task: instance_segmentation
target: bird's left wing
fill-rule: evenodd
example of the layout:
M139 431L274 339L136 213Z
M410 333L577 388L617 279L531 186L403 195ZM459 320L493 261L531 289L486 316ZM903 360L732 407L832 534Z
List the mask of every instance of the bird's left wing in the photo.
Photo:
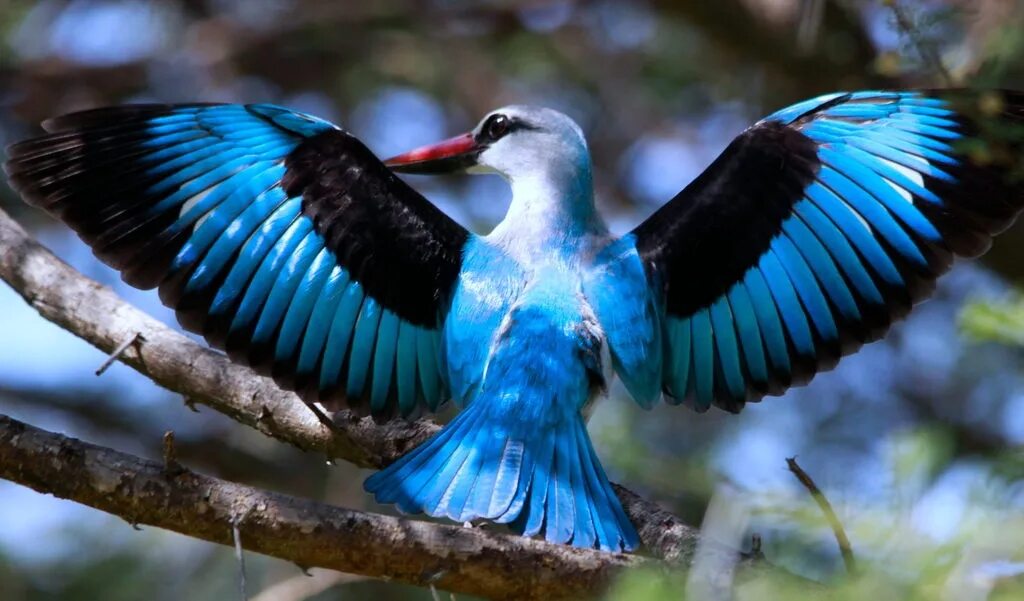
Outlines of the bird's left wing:
M120 270L126 282L141 288L159 287L162 302L175 309L182 324L241 362L249 364L309 399L380 414L409 413L420 404L432 409L447 398L438 364L439 326L444 317L448 296L457 278L467 231L395 176L357 139L326 121L270 105L137 105L93 110L56 118L43 125L50 134L10 146L5 167L13 187L28 201L69 224L103 261Z
M1020 144L998 141L1008 133L1020 140L1024 119L1024 96L1008 93L946 95L918 92L864 92L827 95L781 110L743 132L702 175L632 232L637 250L665 311L663 388L672 402L684 401L700 411L714 405L737 412L746 401L781 392L835 365L840 357L881 336L891 324L932 291L935 278L949 269L954 256L975 257L989 248L991 237L1009 226L1024 204L1024 191L1008 165L1019 156Z

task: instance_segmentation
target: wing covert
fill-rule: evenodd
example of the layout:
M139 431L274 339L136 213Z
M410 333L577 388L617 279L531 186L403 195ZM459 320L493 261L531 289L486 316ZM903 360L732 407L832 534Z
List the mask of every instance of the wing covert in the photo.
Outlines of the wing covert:
M121 271L126 282L141 288L158 287L162 301L174 309L183 327L203 335L210 343L310 400L348 406L377 415L410 414L418 405L433 409L446 399L446 386L438 368L439 330L459 268L468 232L394 175L356 138L326 121L271 105L136 105L93 110L59 117L43 124L50 134L10 146L5 167L13 187L28 201L69 224L103 261Z
M744 403L807 381L817 372L833 368L841 357L878 338L933 289L935 279L950 268L954 257L975 257L988 250L992 237L1009 226L1024 205L1024 189L1012 173L1021 145L998 132L1024 126L1024 96L1014 93L857 92L826 95L779 111L742 133L703 174L632 232L635 245L664 304L665 360L662 385L671 402L684 402L700 411L714 405L738 412Z

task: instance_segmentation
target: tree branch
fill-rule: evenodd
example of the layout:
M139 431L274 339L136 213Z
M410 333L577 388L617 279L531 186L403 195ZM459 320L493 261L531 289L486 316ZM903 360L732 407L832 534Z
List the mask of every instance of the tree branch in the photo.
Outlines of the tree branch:
M810 476L798 463L795 457L786 458L788 468L807 490L821 510L829 524L833 532L843 559L847 572L851 574L856 572L856 562L850 541L842 524L835 512L831 503Z
M152 525L219 544L232 545L232 523L237 520L245 549L278 557L306 567L321 567L421 585L433 584L444 589L497 599L578 598L598 594L619 569L652 561L636 556L580 549L475 528L441 525L345 509L219 480L184 469L170 474L158 463L42 430L5 416L0 416L0 477L125 518L134 524Z
M513 591L522 598L593 591L616 569L642 559L588 551L507 536L465 533L463 529L333 508L193 474L168 482L163 466L40 431L7 418L6 427L33 434L7 436L0 451L0 476L119 515L130 521L148 523L223 544L231 543L230 516L256 508L242 535L247 548L300 563L416 583L426 582L418 567L436 561L440 547L449 548L440 569L448 571L436 583L448 589L500 597ZM124 302L110 289L80 274L27 235L7 214L0 210L0 276L43 316L108 353L139 335L117 358L160 385L185 396L187 403L201 403L279 440L364 467L380 467L391 462L440 428L433 422L395 420L382 425L344 410L333 415L335 429L322 424L295 395L281 390L273 382L229 361L224 355L200 345ZM700 532L629 489L615 488L649 555L687 566L691 564ZM193 501L205 491L215 491L222 509L237 506L233 514L220 512L204 519ZM778 573L811 590L820 590L820 586L778 569ZM65 461L28 461L36 453ZM720 548L733 562L741 558L735 549ZM392 565L398 556L406 563ZM491 571L502 574L488 579Z

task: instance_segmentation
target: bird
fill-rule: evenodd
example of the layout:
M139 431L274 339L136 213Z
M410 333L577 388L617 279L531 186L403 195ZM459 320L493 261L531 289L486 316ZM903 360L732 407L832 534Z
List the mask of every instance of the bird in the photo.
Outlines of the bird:
M469 132L383 161L344 128L313 116L270 104L157 104L112 106L68 114L43 122L45 134L10 145L4 167L9 183L28 202L66 223L131 286L157 290L185 329L201 334L214 348L328 410L348 408L380 420L410 418L454 404L458 412L439 432L364 481L365 491L405 513L506 524L521 535L618 553L638 549L640 538L616 495L587 432L586 415L616 377L640 407L683 404L701 413L715 407L730 412L803 383L884 333L929 293L957 257L978 257L1024 207L1021 179L1013 175L1022 148L1007 132L1024 124L1024 94L1012 91L882 90L830 93L781 109L742 131L702 173L628 233L614 234L595 206L593 168L584 133L568 115L546 108L513 104L490 112ZM508 182L513 196L506 215L490 233L471 233L396 174L498 174Z

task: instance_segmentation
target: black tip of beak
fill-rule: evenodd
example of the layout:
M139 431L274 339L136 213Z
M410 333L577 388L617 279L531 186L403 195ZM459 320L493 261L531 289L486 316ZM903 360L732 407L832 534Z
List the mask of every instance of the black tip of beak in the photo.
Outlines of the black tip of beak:
M395 172L418 174L434 174L455 173L463 171L477 164L477 159L484 148L476 142L472 134L463 134L436 144L419 148L386 160L384 164Z

